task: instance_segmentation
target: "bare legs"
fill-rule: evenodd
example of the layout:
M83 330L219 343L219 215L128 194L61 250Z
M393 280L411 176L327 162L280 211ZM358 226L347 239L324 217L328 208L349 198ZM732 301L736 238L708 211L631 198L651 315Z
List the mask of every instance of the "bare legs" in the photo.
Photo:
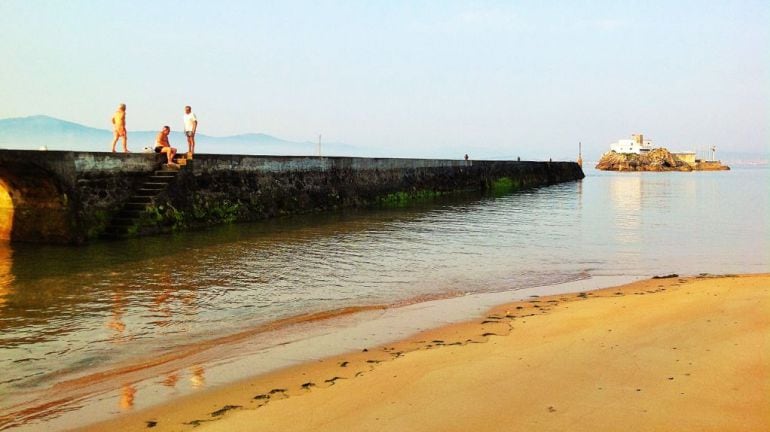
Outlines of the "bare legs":
M195 138L194 134L191 136L187 136L188 147L188 151L187 154L190 159L193 157L195 148Z
M176 164L172 161L177 152L176 148L170 147L164 147L161 151L167 155L167 164L170 165L174 165Z
M112 151L113 153L117 150L115 149L118 139L122 137L123 152L125 153L129 153L128 149L127 148L127 135L125 132L121 134L117 131L115 131L114 134L114 138L112 144Z

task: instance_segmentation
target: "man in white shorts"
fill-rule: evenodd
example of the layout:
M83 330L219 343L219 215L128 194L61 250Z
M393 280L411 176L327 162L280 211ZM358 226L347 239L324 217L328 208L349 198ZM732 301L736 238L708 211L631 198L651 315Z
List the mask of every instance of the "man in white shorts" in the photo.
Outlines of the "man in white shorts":
M187 155L188 159L192 159L194 154L195 146L195 135L197 128L198 121L194 113L192 113L190 106L185 106L185 113L183 118L184 122L185 134L187 138L188 146L188 150Z

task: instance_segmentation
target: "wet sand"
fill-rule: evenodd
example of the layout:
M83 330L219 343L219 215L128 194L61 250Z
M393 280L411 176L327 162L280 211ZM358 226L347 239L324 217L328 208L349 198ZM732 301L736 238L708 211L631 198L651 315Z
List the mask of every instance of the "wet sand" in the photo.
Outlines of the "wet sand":
M348 431L589 430L770 431L770 274L744 276L652 279L594 292L538 297L494 308L484 318L424 332L406 340L295 366L213 390L192 395L90 427L83 430L222 431L278 430L287 431Z

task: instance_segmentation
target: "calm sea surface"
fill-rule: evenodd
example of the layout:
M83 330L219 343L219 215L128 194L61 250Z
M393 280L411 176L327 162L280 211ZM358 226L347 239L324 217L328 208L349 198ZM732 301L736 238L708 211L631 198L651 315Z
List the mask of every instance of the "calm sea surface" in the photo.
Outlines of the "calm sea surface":
M598 276L770 272L770 169L689 173L607 173L587 169L585 180L501 196L467 196L403 209L361 211L291 218L176 235L78 247L49 247L0 243L0 416L32 392L98 369L235 333L284 318L352 306L397 305L470 293L513 290Z

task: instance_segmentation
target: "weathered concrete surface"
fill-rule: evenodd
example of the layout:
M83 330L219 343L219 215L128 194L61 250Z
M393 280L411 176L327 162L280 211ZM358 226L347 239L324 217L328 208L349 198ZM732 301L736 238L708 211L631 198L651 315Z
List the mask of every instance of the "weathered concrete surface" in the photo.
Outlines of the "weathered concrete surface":
M159 161L155 154L132 154L44 151L0 150L0 184L10 196L13 205L10 240L51 243L80 243L97 235L106 225L112 214L130 194L139 181L158 167Z
M410 200L429 198L458 191L511 190L580 179L585 175L575 162L460 161L456 160L293 157L214 155L201 154L184 167L173 183L151 203L133 231L138 235L197 228L224 223L265 219L281 215L325 211L339 208L378 205L400 205ZM138 186L161 165L162 157L154 154L132 154L19 151L0 150L0 186L5 185L14 207L11 239L17 241L79 243L97 237Z
M463 161L459 160L340 158L199 155L185 168L167 191L157 198L135 231L140 234L190 229L235 221L252 221L290 214L319 212L342 208L383 205L397 206L416 199L425 199L461 191L497 190L501 192L580 179L585 176L577 163L557 162Z

